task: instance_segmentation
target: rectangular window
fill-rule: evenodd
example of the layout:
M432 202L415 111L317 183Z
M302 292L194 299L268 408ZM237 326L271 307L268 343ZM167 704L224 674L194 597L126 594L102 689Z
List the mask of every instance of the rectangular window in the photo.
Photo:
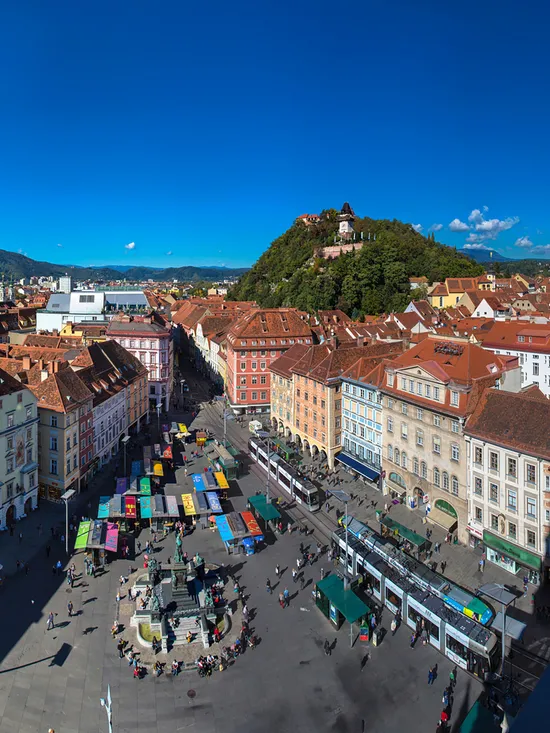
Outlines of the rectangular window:
M532 464L526 464L526 481L534 484L536 481L536 466Z
M423 419L423 410L419 408L417 408L416 413L417 419L420 421L424 420Z
M425 385L425 394L426 398L431 398L431 386L429 385Z
M441 453L441 441L439 437L434 435L433 440L433 452L440 456Z
M265 401L267 399L267 395L266 391L262 391L261 393L261 397L260 397L262 401Z
M240 366L241 371L245 371L246 369L246 362L242 362L241 361Z
M27 420L32 418L32 406L26 406L26 418Z
M255 391L253 391L252 394L252 399L253 401L257 400L257 394L259 394Z
M513 478L517 478L517 462L515 458L512 458L508 457L507 460L507 474L508 476Z
M394 385L394 375L392 374L387 374L387 382L388 386L393 387Z
M242 386L246 386L246 376L243 376L239 378L239 384Z
M267 379L266 375L261 375L260 380L260 384L265 385L267 381Z
M527 530L526 535L526 541L527 545L531 547L535 547L536 545L536 536L535 532L531 530Z
M257 368L257 363L258 362L255 361L251 362L251 366L252 370L256 370Z
M9 413L7 416L7 427L9 428L14 426L14 413Z
M498 516L493 514L491 516L491 529L495 531L498 531L499 529Z
M489 483L489 498L491 502L496 503L498 504L499 500L499 489L497 485L493 483Z
M241 391L240 394L240 400L245 401L246 399L246 392Z
M474 451L474 462L478 465L482 466L483 464L483 449L480 447L475 446Z
M419 447L424 445L424 437L423 430L418 429L416 432L416 443Z
M408 436L408 426L406 423L402 423L401 426L401 433L402 439L407 440Z
M516 523L508 522L508 535L510 539L515 540L517 539L517 527Z
M9 437L7 440L7 450L9 451L13 451L14 447L14 439L13 437Z
M266 369L266 363L265 361L261 361L260 364L260 368L264 370Z
M257 376L253 376L252 375L251 380L252 385L256 385L258 383L258 379Z
M474 480L474 493L479 496L482 496L483 492L483 481L480 477L475 477Z
M413 380L409 380L409 391L414 394L415 389L415 385Z
M452 444L451 449L451 459L458 462L460 459L460 453L459 446L456 444Z
M438 415L434 415L433 418L433 423L435 427L440 427L441 421L440 416Z
M511 511L517 511L517 492L514 490L508 490L508 501L507 508Z
M392 431L393 433L393 419L390 417L388 417L387 420L387 431L391 433Z
M482 509L478 507L475 507L475 518L478 522L482 522L483 520L483 516Z
M459 393L455 391L451 391L451 405L454 406L458 406L459 404Z
M533 376L539 376L539 365L538 363L534 363L533 362L532 367Z
M417 385L417 393L418 395L422 395L422 383L418 382Z
M14 468L14 461L13 457L9 457L6 461L6 467L7 473L9 473L13 472Z
M402 406L402 414L407 415L408 413L408 408L407 404L403 403Z
M451 423L451 428L453 433L458 434L460 431L460 425L459 421L454 421L454 419Z
M387 406L389 409L393 409L394 407L394 400L390 398L388 398L387 401Z
M58 470L57 461L56 459L51 459L50 462L50 474L52 475L56 475L58 474Z
M499 458L497 453L492 451L489 454L489 464L490 470L497 471L499 470Z
M439 387L434 387L433 390L433 399L437 401L439 401L440 397L440 391Z
M531 497L527 497L526 504L526 513L528 517L532 519L536 519L537 511L536 499Z

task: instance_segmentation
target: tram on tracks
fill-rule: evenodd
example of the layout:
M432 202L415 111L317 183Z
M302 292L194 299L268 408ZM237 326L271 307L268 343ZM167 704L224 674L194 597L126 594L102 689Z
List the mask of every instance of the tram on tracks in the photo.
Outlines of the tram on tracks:
M292 499L309 511L314 512L318 511L320 507L319 489L310 481L295 469L274 450L274 446L270 446L269 455L270 476L285 492ZM267 473L268 459L268 443L259 438L255 437L248 440L248 447L251 458Z
M497 670L502 656L496 633L489 628L495 617L495 611L481 599L456 585L409 555L366 525L352 518L348 522L348 534L347 541L348 555L346 564L346 528L338 528L332 536L339 563L344 566L351 577L359 576L374 598L384 605L394 614L399 613L402 622L415 631L421 628L426 631L427 641L459 667L483 679L488 674Z

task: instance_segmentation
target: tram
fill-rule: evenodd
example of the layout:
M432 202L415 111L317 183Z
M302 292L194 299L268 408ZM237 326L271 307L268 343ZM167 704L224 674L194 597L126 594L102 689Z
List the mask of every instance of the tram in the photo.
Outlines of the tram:
M293 499L310 512L316 512L320 507L319 490L315 485L295 469L276 452L272 448L269 452L269 465L270 477ZM268 448L267 443L259 438L249 438L248 445L250 456L261 468L267 472L268 460Z
M421 628L426 631L428 642L458 666L483 679L487 674L496 670L500 661L500 647L495 633L488 628L494 619L494 610L480 599L455 585L442 576L408 555L363 523L353 519L348 524L347 547L347 572L351 577L360 576L363 583L374 597L394 614L399 613L403 623L415 631ZM346 565L346 528L339 528L332 535L339 562Z

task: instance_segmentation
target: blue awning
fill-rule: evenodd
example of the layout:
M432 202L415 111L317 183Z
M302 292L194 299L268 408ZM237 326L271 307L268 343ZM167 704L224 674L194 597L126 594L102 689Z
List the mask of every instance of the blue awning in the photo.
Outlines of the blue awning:
M223 542L229 542L234 540L234 536L229 526L227 519L225 515L217 515L216 518L216 524L218 529L220 533L220 536Z
M344 453L339 453L336 457L337 460L365 477L371 481L375 482L379 480L380 473L374 470L348 455Z

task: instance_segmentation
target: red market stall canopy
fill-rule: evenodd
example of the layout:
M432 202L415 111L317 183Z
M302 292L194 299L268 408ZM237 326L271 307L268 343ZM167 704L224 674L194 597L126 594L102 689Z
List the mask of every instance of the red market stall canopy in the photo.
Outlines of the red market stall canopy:
M240 514L248 530L249 534L253 537L264 535L259 526L258 522L250 511L245 511Z
M137 517L136 500L136 496L125 496L125 517L129 519L134 519Z

